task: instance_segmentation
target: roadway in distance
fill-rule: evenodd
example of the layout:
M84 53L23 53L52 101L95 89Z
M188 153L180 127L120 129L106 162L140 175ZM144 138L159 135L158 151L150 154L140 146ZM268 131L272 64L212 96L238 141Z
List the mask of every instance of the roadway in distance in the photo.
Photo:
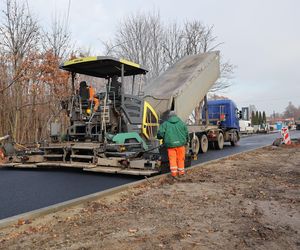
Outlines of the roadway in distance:
M193 161L192 165L194 165L212 160L231 155L237 153L257 148L264 146L271 145L275 139L281 137L280 132L275 132L277 133L263 134L256 134L243 137L241 139L236 147L232 147L229 143L225 143L224 146L223 150L210 150L205 154L199 154L198 160L194 161ZM291 138L300 138L300 130L293 130L295 131L290 131Z

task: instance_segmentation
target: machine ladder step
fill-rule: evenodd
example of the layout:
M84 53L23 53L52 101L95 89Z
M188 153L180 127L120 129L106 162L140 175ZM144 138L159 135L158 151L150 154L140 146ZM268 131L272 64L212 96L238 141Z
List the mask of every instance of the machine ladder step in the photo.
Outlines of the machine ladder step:
M46 154L45 153L44 158L62 158L65 156L62 154Z
M93 159L94 157L95 156L85 155L71 155L71 158L86 159Z

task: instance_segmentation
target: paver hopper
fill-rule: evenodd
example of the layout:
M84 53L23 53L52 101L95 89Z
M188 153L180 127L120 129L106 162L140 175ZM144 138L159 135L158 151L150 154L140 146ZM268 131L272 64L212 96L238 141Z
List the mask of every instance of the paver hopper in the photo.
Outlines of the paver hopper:
M163 118L166 113L170 110L174 110L183 121L186 121L193 110L205 96L209 90L219 77L220 73L219 60L219 51L211 52L195 55L190 55L183 58L176 63L160 76L148 84L144 91L145 96L144 99L149 102L159 115Z

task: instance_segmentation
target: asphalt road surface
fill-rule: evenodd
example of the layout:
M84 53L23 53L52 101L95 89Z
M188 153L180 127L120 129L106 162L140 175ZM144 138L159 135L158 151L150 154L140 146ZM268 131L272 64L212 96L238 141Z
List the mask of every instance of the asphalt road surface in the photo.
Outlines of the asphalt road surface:
M0 169L0 219L2 219L22 213L37 209L100 191L138 180L138 177L129 176L109 175L89 173L80 171L53 170L53 169L44 170L28 169L30 170L12 169ZM200 154L198 160L193 162L193 165L233 154L271 144L275 138L280 137L279 133L274 134L262 135L255 135L247 137L241 139L238 146L234 147L225 144L223 151L213 150L209 151L205 154ZM300 131L292 131L291 135L296 138L300 138Z
M51 205L69 200L104 190L138 180L138 179L133 176L123 176L98 174L72 170L60 170L46 169L36 170L30 169L26 170L22 169L0 169L0 219L2 219Z
M242 137L238 144L238 146L234 147L231 146L230 143L225 143L224 146L223 150L210 150L205 154L199 154L198 160L194 161L193 161L192 165L198 164L201 163L212 160L230 155L241 152L257 148L268 145L271 145L274 140L281 137L280 132L275 132L277 133L265 134L258 134L250 135L246 137ZM300 138L300 130L295 130L297 131L290 131L291 138Z

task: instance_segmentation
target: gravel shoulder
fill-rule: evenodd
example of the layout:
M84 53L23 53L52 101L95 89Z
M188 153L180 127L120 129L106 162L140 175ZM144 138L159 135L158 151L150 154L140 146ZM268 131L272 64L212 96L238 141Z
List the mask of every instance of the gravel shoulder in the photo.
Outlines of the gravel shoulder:
M268 147L203 165L197 168L190 169L185 177L175 181L169 176L159 178L146 184L118 194L99 200L54 213L31 221L20 220L16 225L2 229L0 233L0 249L180 249L299 249L300 245L300 144L290 146Z

